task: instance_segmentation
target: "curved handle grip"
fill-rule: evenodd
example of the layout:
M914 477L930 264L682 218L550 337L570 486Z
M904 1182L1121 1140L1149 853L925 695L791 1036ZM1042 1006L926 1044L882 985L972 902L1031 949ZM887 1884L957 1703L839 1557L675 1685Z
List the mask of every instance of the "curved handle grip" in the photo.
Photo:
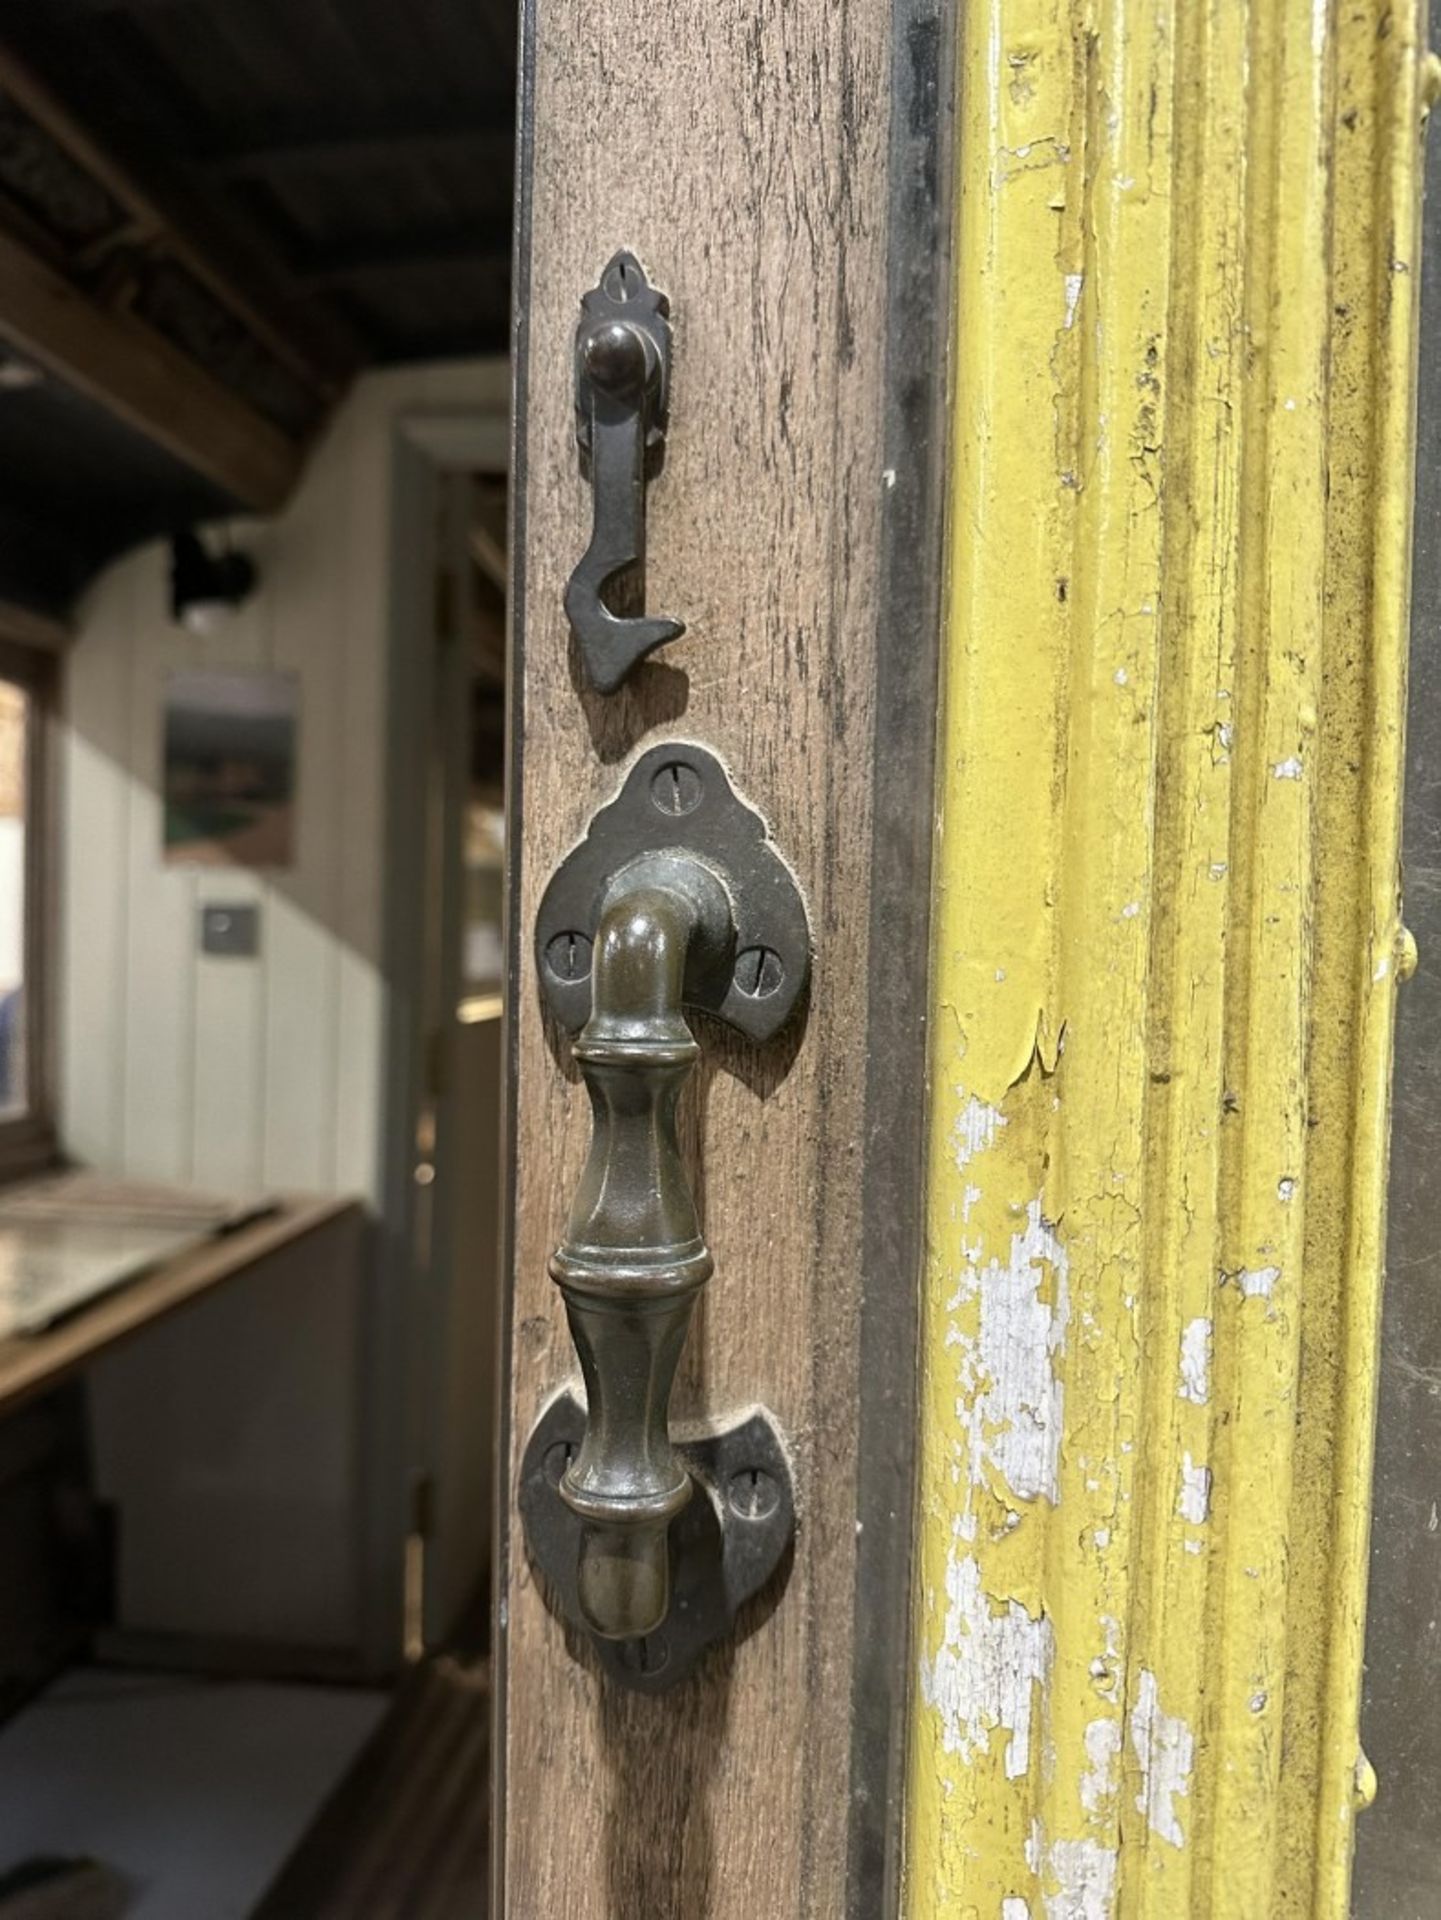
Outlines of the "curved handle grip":
M669 1524L690 1498L691 1483L670 1442L668 1401L697 1293L713 1270L679 1148L675 1113L683 1085L700 1052L682 1012L687 971L726 955L734 940L730 905L720 881L698 860L677 853L638 861L620 876L602 913L594 949L592 1012L574 1047L594 1108L591 1149L561 1245L549 1267L562 1292L587 1391L588 1415L583 1445L561 1480L561 1497L583 1520L578 1579L579 1604L587 1623L604 1638L627 1639L650 1633L665 1617L669 1604Z

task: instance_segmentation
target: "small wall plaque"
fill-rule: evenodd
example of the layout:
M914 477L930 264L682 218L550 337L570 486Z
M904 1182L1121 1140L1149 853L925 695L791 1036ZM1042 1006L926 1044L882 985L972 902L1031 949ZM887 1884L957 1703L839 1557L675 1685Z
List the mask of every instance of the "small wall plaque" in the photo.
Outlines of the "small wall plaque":
M259 953L259 909L254 903L240 904L210 904L203 907L201 914L201 948L203 953L214 956L253 958Z

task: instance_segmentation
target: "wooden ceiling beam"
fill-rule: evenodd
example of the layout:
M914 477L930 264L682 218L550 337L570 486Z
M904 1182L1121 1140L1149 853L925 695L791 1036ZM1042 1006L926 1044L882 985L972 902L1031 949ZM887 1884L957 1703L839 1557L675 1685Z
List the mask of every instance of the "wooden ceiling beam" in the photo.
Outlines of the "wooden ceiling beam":
M345 386L363 354L337 321L327 321L323 341L309 338L315 328L295 312L294 288L265 285L258 301L238 278L216 267L214 235L204 247L190 236L206 231L206 211L185 189L182 168L170 170L164 206L79 123L57 96L11 49L0 42L0 88L119 203L144 230L165 236L167 250L252 332L254 337L300 378L327 396ZM246 282L272 279L267 258L247 248ZM285 325L276 320L278 310L286 313Z
M0 644L21 645L33 651L63 652L73 640L73 631L67 622L0 597Z
M101 307L17 240L0 231L0 338L258 513L272 511L283 503L299 474L303 450L160 337L124 314Z
M393 232L362 237L291 260L290 271L304 284L315 287L352 283L373 278L456 266L486 268L509 276L511 233L509 221L489 220L417 233Z
M199 158L204 171L219 180L281 179L298 174L343 174L430 163L481 160L504 149L507 155L513 139L513 104L508 95L481 102L463 116L438 116L428 122L420 115L407 122L348 129L281 128L234 139L224 148Z

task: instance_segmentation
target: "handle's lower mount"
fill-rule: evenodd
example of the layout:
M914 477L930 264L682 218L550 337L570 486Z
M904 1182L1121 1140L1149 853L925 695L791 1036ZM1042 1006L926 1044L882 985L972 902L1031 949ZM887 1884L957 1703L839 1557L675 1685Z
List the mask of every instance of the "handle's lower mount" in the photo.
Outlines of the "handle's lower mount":
M595 1637L612 1672L636 1685L671 1685L778 1564L792 1527L790 1482L780 1441L764 1414L678 1449L669 1432L669 1398L696 1297L713 1270L675 1130L679 1094L700 1052L684 1013L704 1010L757 1042L776 1034L799 1002L809 974L809 930L798 887L754 810L735 793L720 763L704 749L683 741L650 748L551 880L538 913L535 951L549 1008L570 1031L594 1111L592 1147L551 1272L561 1291L585 1384L587 1412L564 1400L545 1417L577 1430L531 1439L522 1500L532 1550L572 1619ZM568 1444L574 1450L550 1476L541 1464ZM736 1489L766 1489L747 1501Z
M686 1678L709 1646L731 1635L739 1610L766 1586L788 1551L795 1525L792 1481L784 1446L770 1417L760 1409L724 1431L678 1439L675 1451L692 1484L691 1497L669 1528L670 1606L663 1622L647 1635L620 1640L591 1635L603 1668L619 1683L639 1691L661 1692ZM553 1400L530 1435L522 1465L519 1504L530 1551L562 1613L574 1627L586 1628L576 1586L584 1522L560 1495L560 1481L578 1456L585 1435L586 1413L568 1392Z

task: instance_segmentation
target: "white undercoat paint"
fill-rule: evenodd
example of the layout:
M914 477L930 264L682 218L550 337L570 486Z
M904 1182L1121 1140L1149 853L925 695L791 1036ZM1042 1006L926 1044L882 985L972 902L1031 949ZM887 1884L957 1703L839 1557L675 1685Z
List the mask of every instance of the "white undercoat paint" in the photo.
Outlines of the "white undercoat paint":
M1002 1901L1001 1920L1032 1920L1030 1904L1028 1900L1015 1896L1005 1896Z
M1164 1713L1159 1703L1157 1677L1149 1670L1140 1671L1137 1700L1130 1713L1130 1738L1141 1771L1142 1787L1135 1806L1146 1815L1151 1831L1179 1849L1185 1838L1174 1803L1177 1797L1189 1795L1195 1741L1184 1719Z
M1047 1861L1051 1876L1057 1884L1057 1892L1044 1895L1046 1920L1113 1920L1117 1860L1115 1850L1091 1839L1054 1841L1048 1850Z
M1261 1297L1269 1298L1281 1273L1280 1268L1273 1266L1267 1266L1256 1269L1242 1269L1237 1277L1243 1298Z
M979 1334L952 1320L945 1342L957 1351L957 1417L969 1433L972 1482L987 1487L993 1472L1013 1498L1030 1501L1044 1495L1054 1506L1059 1499L1059 1456L1064 1392L1054 1364L1063 1350L1069 1318L1068 1257L1038 1200L1029 1203L1025 1228L1012 1235L1007 1259L993 1257L982 1265L971 1248L962 1248L962 1267L951 1309L979 1303Z
M1103 1716L1088 1723L1083 1736L1088 1765L1079 1782L1079 1793L1082 1805L1089 1814L1102 1814L1117 1789L1116 1762L1121 1751L1123 1732L1120 1720Z
M1209 1401L1212 1322L1209 1317L1199 1317L1190 1321L1183 1330L1181 1340L1179 1398L1203 1407Z
M993 1602L983 1587L980 1566L971 1554L963 1552L958 1529L948 1559L946 1578L947 1604L940 1645L933 1660L922 1656L920 1671L922 1698L939 1715L944 1750L969 1762L988 1752L993 1729L1008 1736L1004 1770L1008 1779L1024 1778L1030 1766L1033 1695L1047 1684L1054 1651L1054 1633L1046 1617L1034 1618L1017 1601Z
M1180 1516L1192 1524L1204 1524L1208 1518L1212 1483L1211 1469L1194 1463L1188 1450L1183 1455L1177 1505Z
M999 1130L1007 1124L1005 1116L996 1108L973 1095L969 1095L952 1128L952 1154L958 1170L963 1172L971 1160L991 1146Z

